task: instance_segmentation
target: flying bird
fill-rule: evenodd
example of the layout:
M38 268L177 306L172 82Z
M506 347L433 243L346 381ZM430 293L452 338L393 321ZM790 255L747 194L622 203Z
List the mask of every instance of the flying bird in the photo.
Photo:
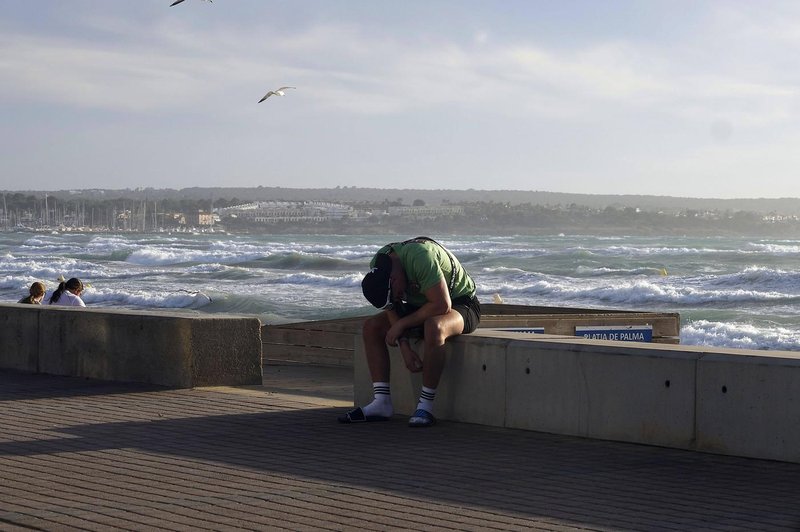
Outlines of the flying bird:
M183 2L185 0L176 0L169 6L171 7ZM205 0L211 3L213 3L213 0Z
M266 93L261 99L258 103L262 102L271 96L275 95L280 96L285 96L285 89L296 89L296 87L286 86L285 87L281 87L275 90L271 90Z

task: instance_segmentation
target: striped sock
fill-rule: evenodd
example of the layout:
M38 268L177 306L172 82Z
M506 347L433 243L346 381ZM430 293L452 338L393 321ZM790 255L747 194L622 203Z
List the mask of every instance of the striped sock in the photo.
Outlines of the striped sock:
M372 402L362 408L366 416L367 415L373 415L389 417L393 416L393 407L390 392L390 382L374 382L373 384L374 398Z
M430 388L423 386L420 396L419 402L416 409L421 409L425 410L430 413L434 412L433 411L433 402L435 398L436 392L436 388Z

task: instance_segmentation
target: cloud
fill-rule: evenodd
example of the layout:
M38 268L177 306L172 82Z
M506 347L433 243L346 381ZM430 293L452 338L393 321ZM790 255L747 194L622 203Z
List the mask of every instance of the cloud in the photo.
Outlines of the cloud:
M146 23L96 16L83 21L88 33L102 33L105 39L93 41L84 36L60 37L5 31L0 39L0 93L7 100L32 101L129 112L188 112L211 106L235 107L255 100L275 84L289 84L301 87L293 97L306 99L306 106L315 111L386 115L456 106L475 112L512 116L525 115L574 120L599 112L658 112L682 120L696 119L707 123L719 116L727 116L738 126L788 120L796 109L796 90L778 76L754 79L748 77L747 70L709 64L702 54L691 55L692 42L676 45L636 42L622 37L588 42L579 48L559 49L531 40L502 41L488 38L489 29L477 30L465 44L442 37L411 38L388 32L383 35L356 25L343 23L313 24L290 31L263 25L197 27L177 18L158 18ZM772 20L753 23L739 13L727 9L716 14L716 31L723 35L732 27L767 40ZM790 35L787 28L778 39L785 41Z
M45 103L90 108L136 111L170 108L186 99L187 93L201 94L205 92L203 83L215 69L202 59L159 55L150 49L143 53L134 53L132 49L100 48L65 39L6 34L0 48L0 74L3 80L0 91L4 98L25 101L35 100Z
M773 39L765 30L774 21L726 10L712 15L706 34L692 34L678 42L636 39L630 35L600 36L567 46L519 35L506 38L489 24L459 40L444 34L383 31L353 23L318 21L287 28L258 21L239 25L224 20L202 25L184 17L154 18L148 21L109 17L84 19L82 34L55 36L6 28L0 35L0 96L4 101L109 112L108 138L162 139L147 128L159 127L161 117L187 116L194 128L163 124L164 134L182 138L178 146L220 146L220 138L237 137L226 149L237 154L219 165L242 165L241 174L256 173L258 165L275 164L276 154L267 159L264 139L269 139L286 154L287 175L296 175L300 166L308 164L307 174L328 175L300 156L314 137L320 160L344 160L349 146L325 137L325 131L352 132L346 125L366 117L358 132L362 145L376 138L402 138L420 160L414 164L394 161L396 148L372 145L372 159L362 161L364 175L384 171L383 165L396 165L408 174L424 168L428 176L456 168L461 176L496 168L499 184L503 173L528 179L532 168L560 177L559 186L577 182L577 175L586 175L589 183L618 175L638 182L640 175L659 175L665 191L685 176L720 176L714 171L725 167L727 176L757 169L761 156L793 166L783 135L795 138L798 97L790 78L777 68L788 34ZM732 45L734 28L757 40L749 54L760 60L758 74L732 59L719 60L712 47ZM266 90L282 85L298 86L286 99L255 104ZM151 121L124 126L113 123L118 114L151 116ZM414 131L409 125L425 120L428 131ZM354 162L339 162L350 170ZM425 138L412 143L412 134Z

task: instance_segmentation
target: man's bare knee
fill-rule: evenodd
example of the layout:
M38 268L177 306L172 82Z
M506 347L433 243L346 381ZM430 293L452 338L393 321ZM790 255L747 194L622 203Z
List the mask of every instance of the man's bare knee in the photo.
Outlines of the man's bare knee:
M443 345L447 337L446 330L442 320L432 319L427 319L424 324L424 337L425 341L433 345Z
M389 325L388 321L383 315L378 315L365 319L362 326L362 334L364 338L384 338Z

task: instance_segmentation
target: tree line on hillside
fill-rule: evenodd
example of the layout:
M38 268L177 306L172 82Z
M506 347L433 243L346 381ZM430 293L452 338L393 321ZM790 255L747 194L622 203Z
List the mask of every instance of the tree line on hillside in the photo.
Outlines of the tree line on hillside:
M310 232L321 233L361 233L512 234L549 234L568 233L599 234L692 234L715 235L744 234L795 237L800 235L800 222L797 217L740 210L704 210L686 209L668 212L610 205L600 208L577 204L539 204L484 201L462 202L463 214L440 216L434 219L417 219L412 216L391 216L386 207L402 205L424 206L427 201L421 197L405 198L398 196L372 201L362 200L348 203L363 212L372 212L371 216L322 222L259 224L232 218L222 219L223 227L232 231L290 233ZM179 225L178 216L242 204L248 202L238 197L208 199L182 198L143 199L127 197L105 198L82 198L72 194L41 195L6 192L0 205L2 228L9 229L21 224L29 227L64 226L144 231Z
M750 211L762 214L800 215L800 198L743 198L731 199L619 194L591 194L520 190L483 190L471 189L463 190L441 189L385 189L344 186L309 189L260 186L256 187L192 187L180 189L166 189L144 188L115 190L103 189L44 191L18 191L28 195L34 195L40 198L46 193L57 197L87 200L109 200L122 197L128 201L149 201L182 200L203 202L216 205L220 198L240 198L249 201L305 201L320 200L343 203L379 203L385 200L396 201L399 197L408 203L417 198L424 200L428 205L457 204L480 202L545 205L566 205L575 204L595 209L632 207L647 211L661 211L675 213L688 209L700 211Z

